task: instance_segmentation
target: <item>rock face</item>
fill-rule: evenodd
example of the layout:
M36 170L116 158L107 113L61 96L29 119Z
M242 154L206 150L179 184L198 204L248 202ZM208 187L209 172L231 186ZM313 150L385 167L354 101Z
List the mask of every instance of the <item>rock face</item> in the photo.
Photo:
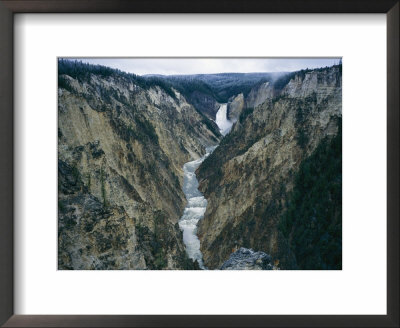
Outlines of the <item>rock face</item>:
M263 103L268 99L272 99L278 92L274 89L273 84L270 82L265 82L253 88L250 92L246 99L246 107L249 108L253 108Z
M59 269L192 269L194 264L187 258L178 221L187 202L182 191L183 175L182 167L184 163L205 153L205 146L216 144L219 137L212 132L204 122L204 118L178 92L156 84L148 85L135 76L102 67L59 61L58 115L59 205Z
M243 93L241 93L235 97L231 98L227 105L228 115L228 119L232 121L232 122L236 122L241 114L243 109L245 106L245 102Z
M143 269L147 267L143 253L134 251L138 241L135 235L135 221L127 215L123 207L113 206L105 207L99 199L91 194L83 182L75 168L62 161L59 161L59 209L59 269L109 269L113 268L124 269Z
M246 104L255 104L254 108L244 108L229 134L223 138L219 147L202 164L197 171L201 191L209 202L204 218L200 223L198 232L205 265L211 269L220 267L229 257L233 248L244 247L264 251L280 261L280 269L299 269L297 259L290 240L291 236L284 236L279 229L280 218L288 207L287 195L293 188L295 176L302 162L311 155L322 141L334 137L338 132L341 115L341 65L328 68L296 73L281 90L270 91L268 82L259 87L261 94L250 93Z
M217 112L220 104L211 96L196 90L195 91L191 93L188 99L189 102L197 109L201 112L203 113L209 118L215 121Z
M224 262L220 269L223 270L273 270L274 268L271 262L272 258L267 254L263 252L256 252L251 249L247 249L243 247L231 254L228 260Z

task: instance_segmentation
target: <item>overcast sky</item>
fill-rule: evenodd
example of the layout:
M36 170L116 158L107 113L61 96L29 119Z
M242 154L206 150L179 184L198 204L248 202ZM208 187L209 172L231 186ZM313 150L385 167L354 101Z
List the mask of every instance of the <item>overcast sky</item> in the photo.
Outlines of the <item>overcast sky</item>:
M151 74L161 74L165 75L182 74L208 74L213 73L236 72L244 73L255 72L273 72L294 71L307 68L316 68L330 66L339 62L339 58L243 58L76 58L88 63L97 64L120 69L120 70L140 75Z

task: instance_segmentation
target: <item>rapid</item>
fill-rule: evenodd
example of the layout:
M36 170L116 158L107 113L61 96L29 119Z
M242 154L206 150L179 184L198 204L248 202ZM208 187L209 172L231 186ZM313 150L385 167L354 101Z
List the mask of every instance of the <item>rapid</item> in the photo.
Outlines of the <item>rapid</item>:
M200 241L197 235L197 224L204 216L207 206L207 201L198 189L199 184L195 172L200 165L218 146L217 144L216 146L206 147L206 153L202 158L185 163L183 167L184 173L183 191L187 199L187 203L182 216L179 221L179 226L183 233L183 240L186 247L186 251L188 255L194 262L196 259L201 269L207 269L204 265L202 255L200 248ZM216 116L216 123L220 130L221 134L225 136L230 130L233 124L227 117L227 104L221 104Z

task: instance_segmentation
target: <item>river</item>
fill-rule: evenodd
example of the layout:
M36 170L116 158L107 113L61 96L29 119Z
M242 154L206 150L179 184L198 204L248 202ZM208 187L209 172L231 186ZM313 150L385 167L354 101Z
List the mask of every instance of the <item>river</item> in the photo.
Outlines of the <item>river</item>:
M215 146L206 147L206 153L202 158L185 163L183 167L184 173L183 191L188 201L183 214L179 221L179 226L183 233L183 240L186 247L186 251L189 257L193 260L197 260L201 269L207 269L204 265L200 248L200 242L197 236L197 224L204 216L208 202L198 189L199 184L195 172L200 165L214 150L219 145ZM227 104L221 104L216 116L216 123L218 126L222 135L228 134L233 124L227 117Z

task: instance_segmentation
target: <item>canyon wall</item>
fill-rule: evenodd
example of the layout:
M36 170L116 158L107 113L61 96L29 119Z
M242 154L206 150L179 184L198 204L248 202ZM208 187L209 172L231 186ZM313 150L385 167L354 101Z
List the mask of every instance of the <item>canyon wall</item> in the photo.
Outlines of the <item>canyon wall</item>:
M182 191L183 175L182 167L185 162L203 156L206 146L219 142L219 135L214 134L204 123L204 119L178 91L155 84L147 85L135 76L110 69L75 63L59 62L60 68L58 94L58 184L58 209L59 269L194 269L194 263L187 258L178 221L187 202Z
M200 188L209 202L204 219L200 222L198 235L200 239L205 265L210 268L217 268L228 259L231 254L241 247L250 248L270 254L282 269L303 269L302 260L296 252L296 244L306 233L297 231L305 227L298 222L282 223L294 196L292 194L294 187L298 188L296 175L308 169L301 165L310 158L319 159L317 152L323 152L321 144L326 145L338 136L341 125L342 82L341 77L341 64L329 68L301 71L293 75L281 89L274 89L269 82L261 84L252 90L245 99L240 95L233 99L230 106L231 118L237 120L231 132L223 138L219 147L202 164L197 171ZM318 245L323 238L332 239L325 220L335 221L333 225L336 230L341 229L341 217L337 211L332 212L327 220L312 216L312 212L319 213L318 204L312 204L309 216L303 220L311 220L310 227L314 224L319 230L313 235ZM324 254L316 268L330 268ZM335 189L335 197L341 199L341 175L339 188ZM341 174L341 158L339 167L335 167L339 172L335 172L335 180ZM311 240L306 247L313 247ZM328 191L328 199L332 198Z

